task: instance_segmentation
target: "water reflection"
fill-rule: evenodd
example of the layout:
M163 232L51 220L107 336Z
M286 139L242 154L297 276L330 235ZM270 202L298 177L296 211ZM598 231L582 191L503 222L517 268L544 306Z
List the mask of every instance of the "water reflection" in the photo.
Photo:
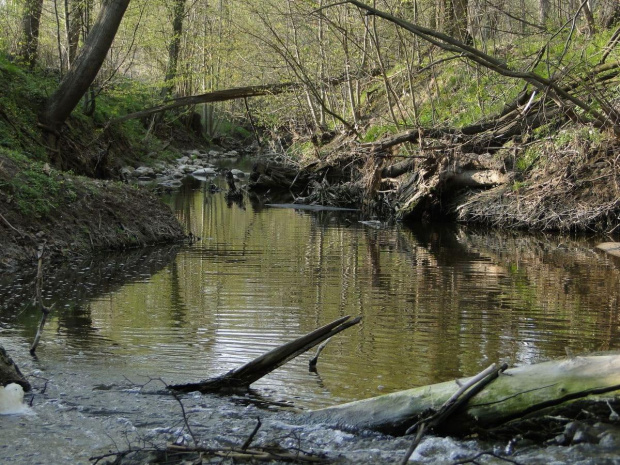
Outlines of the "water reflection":
M496 360L520 364L563 355L567 347L575 353L618 348L620 269L614 259L595 251L588 241L557 237L541 237L425 225L375 229L360 224L355 213L311 212L263 207L260 199L227 204L224 193L211 193L205 184L194 183L168 199L185 227L203 240L192 245L134 255L72 267L47 280L48 299L58 302L47 343L59 347L48 351L60 357L68 350L80 350L93 361L85 370L107 370L117 375L137 373L163 377L170 382L192 381L224 372L278 345L344 315L364 315L363 323L332 340L319 359L318 374L308 373L307 357L284 366L254 386L258 394L280 400L294 400L298 406L315 407L473 374ZM6 333L26 338L34 334L38 313L25 302L32 293L28 279L0 284L2 301L0 322ZM98 355L102 352L114 355L100 362Z

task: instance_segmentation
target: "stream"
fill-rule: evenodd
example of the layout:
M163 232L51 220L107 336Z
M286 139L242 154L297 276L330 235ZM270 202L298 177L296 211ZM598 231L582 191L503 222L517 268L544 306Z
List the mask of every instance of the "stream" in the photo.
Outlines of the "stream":
M304 425L299 412L475 374L494 362L522 365L573 354L620 349L620 260L595 250L595 239L536 235L474 229L451 225L387 225L365 222L358 212L316 211L275 208L260 198L227 201L225 193L209 191L210 182L225 186L221 178L189 182L165 198L188 230L202 239L194 243L149 248L68 261L45 277L44 300L55 305L34 360L28 353L41 315L34 305L34 270L0 278L0 342L34 384L31 415L0 416L0 463L90 463L89 458L132 448L162 447L168 442L190 445L195 438L208 448L244 444L259 417L263 424L251 445L275 444L323 454L346 463L399 463L411 440L364 432L347 432L320 425ZM309 354L300 356L253 385L250 393L228 396L189 394L181 397L191 432L186 429L179 402L165 392L165 384L196 381L226 372L281 344L345 315L363 316L361 323L333 338L320 356L317 373L308 372ZM620 464L620 441L607 439L596 445L518 445L510 459L522 464ZM411 459L419 463L450 464L485 451L501 452L505 445L427 436ZM477 463L508 463L488 455Z

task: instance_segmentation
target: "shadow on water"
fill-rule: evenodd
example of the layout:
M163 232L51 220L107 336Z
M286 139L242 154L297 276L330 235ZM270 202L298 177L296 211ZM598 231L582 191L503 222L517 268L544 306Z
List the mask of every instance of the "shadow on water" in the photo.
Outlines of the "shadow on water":
M614 258L595 251L590 241L556 236L536 236L441 225L388 226L368 227L357 213L299 211L265 206L274 199L244 197L240 202L227 202L225 192L209 190L209 183L189 182L167 200L189 232L203 239L193 244L144 249L68 263L45 274L45 301L55 307L43 337L39 360L30 360L26 353L40 316L31 302L34 291L34 270L0 279L0 340L18 361L26 359L25 372L37 372L51 380L49 389L36 404L41 421L71 435L71 445L51 441L46 427L29 424L25 435L20 424L5 433L12 444L25 444L18 458L30 462L32 450L45 457L47 447L60 457L88 456L92 449L110 448L108 438L123 442L129 431L138 431L145 438L168 439L181 423L176 402L162 394L162 383L150 389L149 381L161 377L168 383L196 381L228 371L279 345L345 315L363 315L363 323L334 338L321 355L317 373L308 372L307 357L290 362L254 385L247 397L189 396L184 400L197 432L217 446L235 437L241 444L247 436L248 419L258 415L273 420L264 435L285 436L293 433L282 421L295 422L273 406L319 407L473 374L497 360L520 365L563 355L568 347L574 354L620 348L620 267ZM304 430L304 439L313 447L349 448L350 463L373 463L394 462L394 452L409 444L361 436L343 436L343 432ZM13 458L14 452L3 451L0 458ZM377 457L367 452L379 448Z
M106 344L98 335L98 330L93 323L89 303L101 297L114 293L124 286L146 280L173 262L181 246L177 244L157 247L153 247L95 256L85 260L72 260L60 266L44 270L43 298L47 306L54 306L50 319L56 322L55 330L76 345ZM5 329L10 328L26 337L33 337L39 322L40 313L33 301L35 293L35 273L31 270L26 270L21 273L15 273L8 276L0 276L0 326ZM174 304L173 308L177 311L179 306Z

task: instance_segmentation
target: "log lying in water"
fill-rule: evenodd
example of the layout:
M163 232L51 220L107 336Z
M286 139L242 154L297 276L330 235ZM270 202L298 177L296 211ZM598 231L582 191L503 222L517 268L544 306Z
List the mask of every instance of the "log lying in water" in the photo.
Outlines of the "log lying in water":
M280 346L248 363L221 376L194 383L172 385L168 388L182 392L188 392L199 391L204 393L218 391L246 389L253 383L290 360L312 348L336 334L356 324L361 320L361 316L349 321L350 316L345 316L295 340Z
M602 408L607 417L613 416L620 403L620 354L579 357L513 368L506 371L468 402L463 408L452 415L450 420L444 423L437 432L444 434L465 435L475 430L492 428L516 420L546 415L568 415L581 412L583 408ZM436 410L460 388L456 381L451 381L412 389L314 411L308 414L311 422L332 424L342 428L354 430L365 429L400 435L418 421L428 416L429 411Z

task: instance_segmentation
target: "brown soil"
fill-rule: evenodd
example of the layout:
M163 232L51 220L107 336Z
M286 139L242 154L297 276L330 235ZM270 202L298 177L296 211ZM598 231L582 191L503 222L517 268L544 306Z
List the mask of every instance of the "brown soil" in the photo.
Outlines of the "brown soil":
M454 205L458 220L470 223L481 223L500 227L547 231L614 232L618 226L620 210L620 169L618 165L618 152L615 146L580 153L572 147L560 152L550 146L541 150L544 160L535 169L523 176L521 182L475 193L469 192L458 198Z
M119 249L184 239L185 234L171 210L150 192L117 182L94 180L51 169L46 165L31 165L30 170L40 170L37 174L45 181L47 175L54 190L48 197L39 185L29 186L33 189L39 189L40 198L28 203L27 209L20 201L20 194L11 181L24 172L24 165L0 153L0 272L10 270L21 264L34 262L37 249L41 244L45 244L46 257L53 259L86 254L99 249Z

